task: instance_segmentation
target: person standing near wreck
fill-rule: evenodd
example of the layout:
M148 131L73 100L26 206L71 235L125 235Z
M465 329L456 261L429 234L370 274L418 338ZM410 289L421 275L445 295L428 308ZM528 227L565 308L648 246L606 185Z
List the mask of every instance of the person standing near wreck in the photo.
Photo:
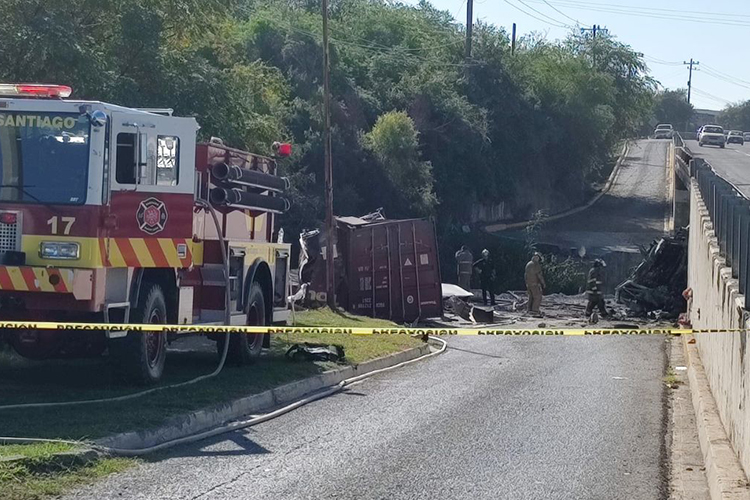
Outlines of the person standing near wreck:
M530 261L526 264L525 271L525 280L528 296L527 311L535 315L541 315L540 308L543 295L543 289L547 287L543 275L541 263L542 263L542 257L540 253L535 252Z
M495 302L494 290L495 272L494 267L490 259L489 250L485 249L482 252L482 258L477 261L473 264L473 267L477 268L480 275L480 281L482 292L483 304L487 306L487 294L489 294L490 304L494 306Z
M596 259L588 274L586 289L587 298L588 300L585 312L586 316L591 318L595 307L599 310L601 317L608 317L606 309L602 290L604 274L604 270L606 263L600 259Z
M462 245L461 249L455 253L455 257L457 265L457 270L458 286L467 291L471 291L471 279L473 272L473 255L466 245Z

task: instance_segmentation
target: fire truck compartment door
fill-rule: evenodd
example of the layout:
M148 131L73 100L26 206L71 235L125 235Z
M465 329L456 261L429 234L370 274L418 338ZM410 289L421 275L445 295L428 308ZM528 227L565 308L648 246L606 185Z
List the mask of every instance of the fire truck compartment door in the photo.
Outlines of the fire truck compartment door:
M111 117L111 165L110 176L112 191L133 191L163 193L181 193L190 194L194 193L195 175L195 147L198 125L194 119L159 115L134 111L132 112L112 112Z

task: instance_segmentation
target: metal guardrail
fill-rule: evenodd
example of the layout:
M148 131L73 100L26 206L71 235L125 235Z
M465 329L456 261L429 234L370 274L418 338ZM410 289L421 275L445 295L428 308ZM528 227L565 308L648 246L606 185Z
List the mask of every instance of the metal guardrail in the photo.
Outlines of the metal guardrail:
M684 141L680 133L676 131L673 134L673 140L676 148L683 148L684 146Z
M745 309L750 308L750 293L746 293L750 279L750 200L743 195L735 186L718 175L710 165L704 159L695 158L690 161L690 174L696 179L700 193L708 210L719 245L721 255L726 258L727 264L732 270L732 277L739 280L739 292L745 295Z

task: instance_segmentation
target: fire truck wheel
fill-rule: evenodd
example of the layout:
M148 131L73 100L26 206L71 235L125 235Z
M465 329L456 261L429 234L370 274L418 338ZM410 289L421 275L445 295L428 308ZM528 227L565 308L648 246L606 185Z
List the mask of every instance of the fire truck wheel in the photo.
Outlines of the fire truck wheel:
M145 385L157 382L163 374L167 347L166 332L147 333L131 332L125 338L112 340L110 348L110 352L114 360L116 368L119 374L136 383ZM144 323L163 324L167 322L167 313L165 297L161 287L155 284L143 283L137 307L131 312L130 318L133 323Z
M233 364L246 365L252 363L254 359L260 356L263 343L264 334L230 334L230 343L227 357L227 361ZM250 287L248 298L245 308L247 316L246 324L249 326L262 325L266 325L265 303L263 291L261 287L257 282L253 282ZM224 336L222 336L217 344L218 352L220 356L223 351Z

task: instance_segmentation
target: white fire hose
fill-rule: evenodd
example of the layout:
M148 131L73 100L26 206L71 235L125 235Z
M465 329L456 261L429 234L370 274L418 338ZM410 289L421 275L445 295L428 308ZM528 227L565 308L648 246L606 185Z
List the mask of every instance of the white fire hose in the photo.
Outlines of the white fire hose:
M429 339L443 344L439 349L414 359L399 363L395 365L343 380L334 386L321 392L313 394L286 406L263 415L253 417L247 420L232 422L210 430L175 439L153 446L141 449L124 449L105 447L83 442L64 440L29 438L0 437L0 444L26 444L43 442L62 443L88 447L108 455L121 456L140 456L160 451L180 445L191 443L228 432L242 429L262 423L292 411L302 406L342 391L348 387L359 383L372 376L402 367L443 353L447 348L447 342L437 337L429 337Z

